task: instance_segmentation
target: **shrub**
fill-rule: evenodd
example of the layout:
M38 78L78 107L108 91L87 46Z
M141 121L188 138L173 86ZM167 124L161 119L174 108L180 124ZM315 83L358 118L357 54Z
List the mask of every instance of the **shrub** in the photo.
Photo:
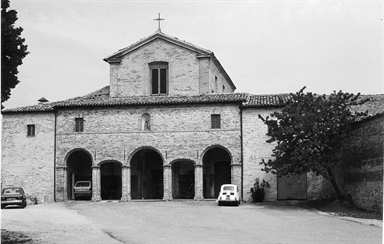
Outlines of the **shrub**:
M254 186L255 187L251 188L253 202L263 202L265 197L265 189L269 187L270 187L269 183L263 179L261 182L259 178L256 178L255 181Z

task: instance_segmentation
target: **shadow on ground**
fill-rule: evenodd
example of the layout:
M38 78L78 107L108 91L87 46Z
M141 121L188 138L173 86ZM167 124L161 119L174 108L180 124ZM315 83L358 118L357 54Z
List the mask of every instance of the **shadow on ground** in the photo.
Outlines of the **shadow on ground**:
M34 243L33 239L29 237L21 232L9 231L2 229L1 230L1 243L8 244L17 244L21 243L26 244Z

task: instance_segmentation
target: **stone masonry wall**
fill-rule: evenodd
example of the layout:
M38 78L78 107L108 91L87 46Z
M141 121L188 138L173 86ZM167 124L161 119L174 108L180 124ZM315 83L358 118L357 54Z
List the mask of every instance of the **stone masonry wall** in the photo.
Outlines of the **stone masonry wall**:
M198 164L202 164L203 155L208 148L217 145L222 146L230 152L232 159L232 164L240 164L241 153L240 148L240 118L238 105L195 105L181 106L175 105L173 106L152 106L108 108L72 110L66 110L58 113L57 124L57 157L58 166L66 166L66 157L75 149L84 149L92 156L93 164L96 165L106 160L115 160L120 162L124 165L129 165L131 156L141 148L149 147L157 150L162 156L164 165L179 159L188 159ZM151 131L141 131L141 116L145 113L149 114L151 119ZM211 129L211 114L221 114L221 129ZM84 132L74 132L76 117L84 117ZM232 181L239 184L241 176L239 170L232 170ZM63 195L59 191L56 195ZM59 184L64 183L57 179Z
M277 180L276 175L270 173L266 174L262 169L262 165L259 164L263 159L267 161L272 158L272 150L274 145L265 142L268 140L267 134L267 126L258 118L258 114L262 115L264 118L273 112L273 109L259 109L249 108L243 110L243 184L244 184L243 188L244 194L243 196L245 201L252 201L250 189L253 187L256 178L268 181L271 187L266 190L266 201L277 200Z
M354 129L350 134L349 138L345 141L342 153L343 158L343 162L339 169L338 179L345 194L347 194L357 206L371 211L382 212L383 206L383 166L384 160L383 156L384 148L384 116L380 116L380 117L362 122L356 125Z
M268 138L267 133L267 127L258 116L259 114L265 118L275 111L276 111L276 108L257 109L258 108L248 108L243 110L243 177L244 191L244 201L252 201L250 188L252 188L256 178L269 182L271 188L267 188L265 199L267 201L273 201L277 200L277 176L271 173L266 173L260 169L264 167L259 163L263 160L267 161L271 158L273 161L272 151L275 146L275 143L267 143ZM331 186L327 180L320 176L317 176L312 173L307 173L307 199L316 199L327 198L333 194Z
M133 96L146 96L151 94L151 87L149 63L156 61L161 61L168 62L168 80L169 82L168 95L199 95L199 61L196 56L196 53L161 40L156 40L141 48L125 56L122 60L118 67L117 72L111 66L111 95L120 97Z
M209 76L210 83L210 93L233 93L234 91L226 79L219 70L213 61L211 61L210 64L210 78ZM214 86L216 86L215 81L215 77L217 77L217 87ZM223 90L223 86L225 86L225 90Z
M3 114L2 141L1 176L2 188L7 185L20 186L24 189L27 195L36 197L39 202L43 202L46 195L45 200L53 201L54 199L54 127L55 117L53 113L30 113L28 114ZM35 124L35 136L27 136L27 124Z

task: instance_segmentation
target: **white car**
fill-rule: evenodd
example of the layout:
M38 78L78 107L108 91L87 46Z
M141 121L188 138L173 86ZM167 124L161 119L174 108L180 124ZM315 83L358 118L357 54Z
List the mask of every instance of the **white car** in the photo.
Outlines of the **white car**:
M225 184L221 186L221 188L220 193L218 197L218 205L221 206L225 203L234 204L237 206L240 204L240 198L239 189L237 185L229 184Z
M79 197L83 197L90 198L92 195L91 182L89 181L77 181L75 185L74 186L74 190L73 195L74 193L74 198L75 200L79 198Z

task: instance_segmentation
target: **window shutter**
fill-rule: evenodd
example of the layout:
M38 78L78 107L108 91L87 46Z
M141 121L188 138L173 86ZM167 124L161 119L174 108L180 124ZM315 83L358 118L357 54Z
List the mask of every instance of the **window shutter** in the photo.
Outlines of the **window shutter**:
M153 69L151 70L152 72L152 94L158 94L159 92L158 76L158 69Z
M160 94L166 94L166 70L167 69L164 68L160 69Z

